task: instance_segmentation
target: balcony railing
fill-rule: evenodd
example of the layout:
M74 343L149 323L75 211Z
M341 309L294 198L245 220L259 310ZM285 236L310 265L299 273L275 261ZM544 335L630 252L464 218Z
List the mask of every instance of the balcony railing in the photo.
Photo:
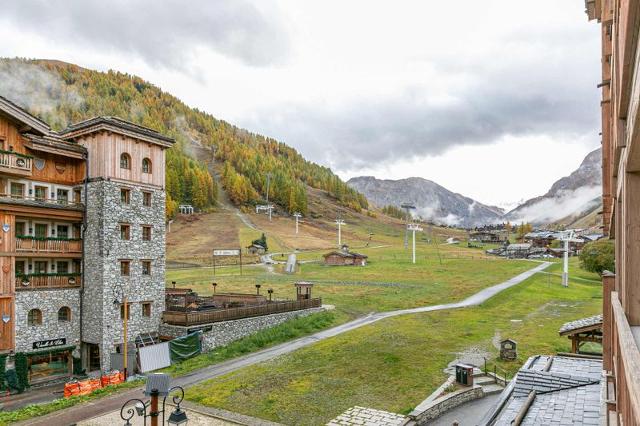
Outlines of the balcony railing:
M322 302L321 298L315 298L291 301L284 301L272 302L257 306L252 306L235 308L204 311L181 312L175 311L167 311L163 312L163 321L169 324L184 326L191 326L258 316L314 308L322 306Z
M610 361L613 368L615 384L615 401L606 401L614 406L622 425L640 425L640 352L638 348L638 343L635 338L622 306L617 292L611 292L610 316L612 323L610 328L611 334L611 347L612 356Z
M56 200L30 196L26 196L21 194L9 194L0 192L0 202L25 205L69 209L81 210L85 207L82 203L64 199L60 199Z
M73 239L59 238L53 237L41 238L30 236L16 236L16 252L41 253L79 254L82 253L82 240L74 238Z
M71 288L77 288L81 286L82 282L82 275L79 273L62 273L58 274L52 273L46 274L21 274L16 276L16 291L36 289L48 289Z
M0 169L6 172L16 172L21 175L30 175L32 171L32 157L10 151L0 150Z

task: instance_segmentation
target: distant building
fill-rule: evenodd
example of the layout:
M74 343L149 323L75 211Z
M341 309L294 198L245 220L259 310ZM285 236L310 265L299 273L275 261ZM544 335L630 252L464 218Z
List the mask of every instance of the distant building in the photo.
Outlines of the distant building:
M350 265L351 266L366 266L368 256L362 254L349 251L348 246L343 245L341 250L333 251L324 255L324 259L325 265L338 266Z
M247 247L247 252L250 254L256 255L265 254L266 250L264 247L258 244L251 244L251 245Z
M553 241L560 239L560 234L556 232L543 230L538 230L525 234L524 238L524 242L532 244L533 247L538 247L540 248L545 247L549 247Z
M533 244L527 243L520 243L518 244L511 244L506 247L504 254L509 258L527 258L529 255Z
M472 232L469 236L471 240L478 241L484 243L500 243L504 241L499 232L483 231L478 231Z

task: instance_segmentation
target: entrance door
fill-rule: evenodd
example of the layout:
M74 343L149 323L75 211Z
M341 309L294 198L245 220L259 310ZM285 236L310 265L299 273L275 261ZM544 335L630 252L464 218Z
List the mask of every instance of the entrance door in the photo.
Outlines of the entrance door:
M89 362L88 367L88 371L93 371L100 370L100 354L99 345L95 344L87 343L88 361Z
M44 238L48 237L48 225L46 224L35 224L35 237L40 238Z
M13 305L13 301L11 297L6 297L4 298L0 298L0 318L2 319L0 322L0 350L13 350L13 344L14 338L13 334L15 318L14 319ZM8 322L4 320L8 318Z

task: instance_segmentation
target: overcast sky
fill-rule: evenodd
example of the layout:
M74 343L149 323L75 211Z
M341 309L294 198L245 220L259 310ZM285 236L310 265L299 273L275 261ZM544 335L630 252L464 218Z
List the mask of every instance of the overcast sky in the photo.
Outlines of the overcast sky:
M457 0L378 1L228 0L49 1L22 0L4 2L0 22L0 56L59 59L97 70L115 69L141 76L190 104L232 123L278 139L300 150L307 158L332 168L344 178L365 174L383 178L424 177L484 203L506 205L544 193L555 180L576 168L587 153L599 146L599 95L595 86L599 81L599 32L596 24L587 22L583 0Z

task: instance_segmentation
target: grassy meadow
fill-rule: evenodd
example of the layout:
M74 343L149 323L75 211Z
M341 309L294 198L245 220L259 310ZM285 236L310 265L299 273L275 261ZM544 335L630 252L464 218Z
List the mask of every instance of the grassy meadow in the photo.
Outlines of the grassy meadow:
M559 276L541 273L498 295L478 307L395 317L346 333L259 365L246 368L188 389L186 398L195 402L289 424L322 424L353 405L362 405L406 414L434 390L447 376L442 370L462 353L471 350L486 354L491 361L499 353L496 344L501 338L514 338L518 343L518 361L496 363L513 375L529 355L567 351L570 347L568 339L558 337L558 329L565 322L601 312L601 288L597 276L578 270L573 259L569 289L561 287ZM550 267L552 273L561 273L561 264Z

